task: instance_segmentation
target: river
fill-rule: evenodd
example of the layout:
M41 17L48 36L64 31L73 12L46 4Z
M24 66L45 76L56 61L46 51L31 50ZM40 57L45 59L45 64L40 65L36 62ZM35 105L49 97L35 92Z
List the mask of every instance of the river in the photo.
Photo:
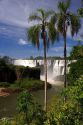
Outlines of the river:
M6 117L10 117L14 116L17 112L16 107L17 103L17 99L18 95L19 94L15 93L13 94L12 94L8 96L4 97L0 97L0 118ZM48 105L50 104L53 97L55 96L55 98L57 94L60 90L61 92L61 90L63 87L63 86L59 84L59 86L55 85L52 85L52 88L48 90L47 94L48 92L48 99L47 97ZM35 98L38 102L39 103L42 105L44 104L44 90L37 90L39 91L35 91L31 93L33 94Z

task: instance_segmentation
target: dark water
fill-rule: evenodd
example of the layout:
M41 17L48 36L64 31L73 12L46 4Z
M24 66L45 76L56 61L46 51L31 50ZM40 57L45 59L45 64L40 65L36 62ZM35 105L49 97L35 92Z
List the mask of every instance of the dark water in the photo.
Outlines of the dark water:
M12 94L6 97L0 97L0 118L5 117L11 117L15 115L17 111L16 108L17 102L16 104L17 100L18 94L14 93L15 94ZM49 105L51 101L54 96L56 96L59 91L61 91L62 87L63 86L52 86L52 88L48 90L48 97L47 101L48 99L48 103ZM35 98L38 102L39 103L42 105L44 104L44 90L38 90L40 91L32 92L32 93Z

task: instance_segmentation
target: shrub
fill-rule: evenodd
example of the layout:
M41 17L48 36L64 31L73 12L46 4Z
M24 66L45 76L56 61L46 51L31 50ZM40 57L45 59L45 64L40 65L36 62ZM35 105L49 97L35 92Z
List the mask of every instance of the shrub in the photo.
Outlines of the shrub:
M24 120L23 118L24 123L28 124L29 125L31 123L35 124L36 125L43 125L45 118L45 112L44 112L39 104L35 102L35 99L34 101L33 97L29 92L25 91L21 93L18 98L18 103L16 104L18 104L17 108L18 108L19 113L23 113L24 115Z
M25 78L26 79L16 80L15 83L10 85L10 88L17 88L31 90L35 90L44 89L44 81L39 80L37 79ZM47 87L50 88L51 88L51 86L48 82Z
M10 121L6 118L4 118L0 120L0 125L11 125Z

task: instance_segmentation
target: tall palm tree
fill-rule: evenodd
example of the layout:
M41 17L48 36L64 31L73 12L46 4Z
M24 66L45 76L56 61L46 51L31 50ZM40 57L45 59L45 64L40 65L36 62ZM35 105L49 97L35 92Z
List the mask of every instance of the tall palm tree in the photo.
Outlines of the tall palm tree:
M64 81L64 85L65 89L67 85L66 76L66 67L67 59L66 61L67 53L67 46L66 48L67 40L67 31L69 26L71 30L70 31L73 38L74 34L77 34L81 26L80 20L78 16L75 14L69 11L71 1L69 0L68 0L65 2L63 1L59 2L58 6L59 12L57 15L57 28L62 35L64 40L64 62L65 60L64 67L64 78L65 76Z
M51 43L55 43L54 42L57 37L58 40L58 33L56 31L55 26L56 18L55 21L52 17L50 21L49 20L49 19L54 12L50 10L48 11L43 10L45 9L38 9L36 13L35 13L30 16L29 15L29 20L32 21L38 21L35 23L39 23L35 25L30 27L28 30L28 40L32 42L33 46L34 44L39 50L40 44L40 39L41 37L43 41L44 51L44 65L45 81L45 98L44 102L45 100L44 104L45 102L44 106L45 112L47 109L47 62L46 53L48 48L50 44L49 41L51 41Z

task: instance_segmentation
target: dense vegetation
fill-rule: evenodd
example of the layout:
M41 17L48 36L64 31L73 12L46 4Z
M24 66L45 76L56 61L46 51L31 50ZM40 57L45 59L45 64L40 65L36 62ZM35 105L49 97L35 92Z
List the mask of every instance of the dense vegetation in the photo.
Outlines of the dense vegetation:
M6 59L5 61L5 58L0 58L0 82L9 82L10 83L15 81L16 79L16 75L14 70L14 66L10 64L9 63Z
M14 90L17 89L23 90L26 89L30 91L33 90L33 91L37 90L44 89L44 81L42 81L37 79L27 78L23 78L25 79L17 80L12 84L6 84L10 86L8 87ZM47 87L50 88L51 88L51 85L48 83Z
M83 73L83 46L75 46L72 51L70 55L70 59L75 60L77 61L75 62L70 64L69 67L70 65L70 70L68 76L68 81L70 85L71 83L71 85L79 78L80 78Z
M4 58L0 58L0 86L2 87L6 87L14 89L26 89L31 90L35 89L33 90L43 89L44 87L44 82L40 80L40 69L38 68L33 68L21 66L15 66L8 62L10 61L8 59L10 58L4 57L6 58L2 57ZM49 87L51 86L49 85L48 85Z
M18 113L12 120L4 119L1 120L0 125L4 124L2 125L26 125L24 124L29 125L83 125L83 91L82 93L83 85L83 77L81 77L81 78L77 80L73 86L69 87L65 90L63 94L67 94L68 99L66 103L63 102L63 96L61 99L61 95L59 96L53 101L47 114L47 117L46 114L42 108L34 99L30 93L26 92L25 91L20 94L18 100Z

